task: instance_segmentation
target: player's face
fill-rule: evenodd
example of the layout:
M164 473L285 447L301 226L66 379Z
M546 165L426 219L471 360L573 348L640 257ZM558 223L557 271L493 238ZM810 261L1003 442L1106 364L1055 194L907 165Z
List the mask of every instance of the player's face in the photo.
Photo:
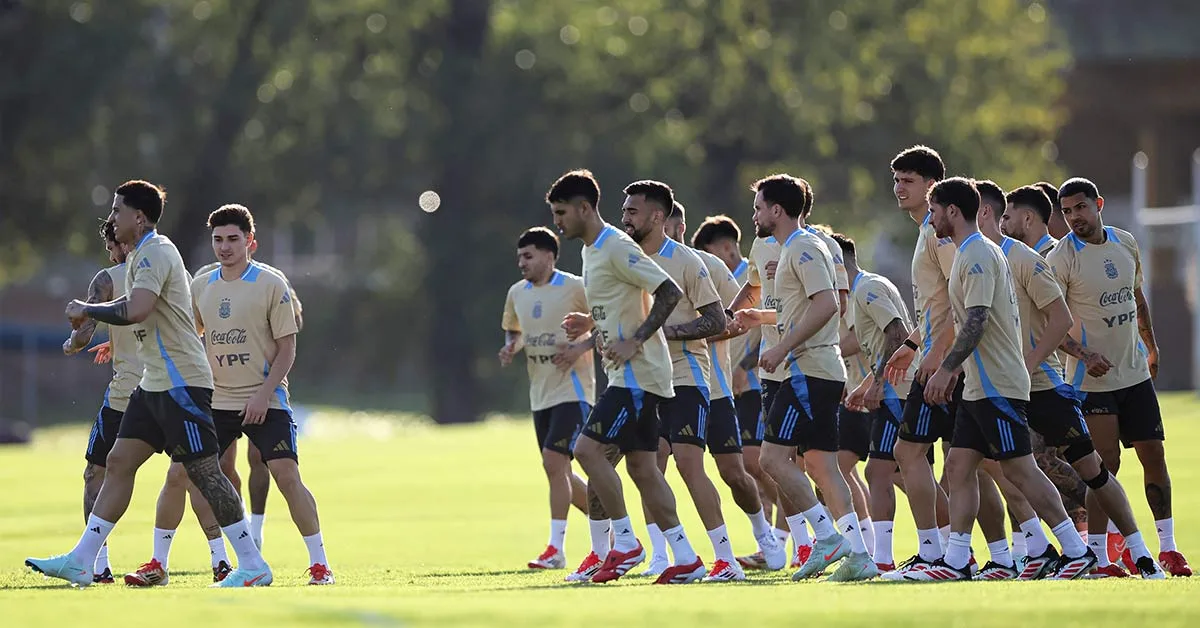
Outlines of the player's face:
M536 248L531 245L518 248L517 253L518 266L524 279L530 281L546 276L554 264L554 256L552 252Z
M1015 206L1009 205L999 221L1002 234L1014 239L1024 241L1029 229L1030 221L1032 218L1032 210L1022 206Z
M728 266L731 271L737 268L740 264L742 259L740 250L737 241L731 238L722 238L714 241L707 246L703 247L705 251L718 257Z
M622 224L625 232L639 244L656 229L663 229L662 217L663 211L656 204L647 200L644 195L627 195L622 211Z
M684 236L686 229L684 221L677 219L669 219L665 222L664 229L667 237L678 242L684 242Z
M110 261L115 264L120 264L125 262L126 258L125 247L119 243L112 241L105 241L105 247Z
M756 229L756 236L762 238L768 237L773 234L777 222L784 213L781 207L777 204L769 205L763 196L762 192L758 191L755 196L754 203L753 221Z
M931 200L928 205L931 213L930 220L935 229L935 235L939 238L951 237L953 234L953 226L949 216L952 205L948 207L936 203Z
M249 242L253 238L253 234L245 234L237 225L225 225L214 228L212 232L212 241L213 249L218 261L224 266L233 266L249 260Z
M137 235L139 211L124 204L123 197L115 194L113 205L108 220L114 223L115 236L118 242L129 244L133 244Z
M1057 239L1061 239L1069 233L1070 229L1060 209L1053 209L1049 221L1047 224L1048 231L1051 236Z
M899 208L905 211L909 211L920 208L925 203L927 193L934 181L928 180L914 172L902 171L893 171L894 193L897 199Z
M1062 214L1067 224L1075 235L1085 240L1092 238L1096 235L1100 225L1100 214L1103 204L1103 199L1090 200L1083 192L1062 199Z
M585 222L583 216L582 203L568 202L556 202L551 204L551 210L555 226L563 237L575 239L583 236Z

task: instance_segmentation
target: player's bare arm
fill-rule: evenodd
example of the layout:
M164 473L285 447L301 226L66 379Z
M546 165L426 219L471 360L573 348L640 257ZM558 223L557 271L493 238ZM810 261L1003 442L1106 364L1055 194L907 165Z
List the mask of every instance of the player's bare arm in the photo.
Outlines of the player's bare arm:
M107 271L101 270L94 277L90 283L88 290L87 303L92 304L103 303L112 300L113 290L113 280ZM77 353L91 341L99 321L92 319L86 319L78 328L73 330L63 348L65 354L70 355Z
M149 290L142 288L135 288L132 293L112 301L95 304L89 304L76 300L68 304L66 315L76 329L88 319L119 326L127 326L143 322L153 310L159 296Z
M866 389L863 403L866 408L872 410L877 409L882 402L888 364L881 361L881 363L872 365L872 384ZM894 355L897 350L903 347L905 340L909 338L909 332L904 322L897 317L887 324L884 330L883 348L882 355Z
M597 346L598 334L590 334L585 337L574 342L571 342L560 345L558 350L555 355L551 358L552 363L560 370L565 372L571 369L579 358Z
M925 386L925 400L931 404L944 404L949 402L954 385L963 363L977 347L983 336L988 320L989 314L987 306L975 306L967 309L966 318L956 336L955 342L934 375L930 378Z
M243 425L252 425L261 424L265 420L271 396L287 376L294 363L296 356L296 334L289 335L276 339L277 351L266 378L246 405L243 411Z
M1150 311L1142 287L1135 289L1136 312L1139 334L1143 343L1147 349L1148 355L1148 363L1152 378L1156 379L1158 368L1159 355L1158 346L1155 339Z
M663 328L664 334L667 340L685 341L702 339L711 337L721 333L726 329L727 319L721 303L717 301L703 306L697 310L700 316L692 321L677 325L668 326Z
M774 372L790 352L815 334L838 313L838 302L835 290L824 290L813 294L810 298L811 302L800 319L796 321L792 330L782 337L777 345L763 354L760 360L760 366L769 372Z
M841 353L844 358L853 356L859 354L862 350L856 334L851 327L844 335L840 336L839 342L839 346Z
M740 310L753 308L760 303L761 297L761 286L756 286L746 283L740 289L738 294L728 308L735 312Z
M505 342L499 353L499 359L502 366L507 366L511 363L514 356L523 348L521 332L509 330L505 330Z
M594 321L588 313L580 312L573 312L565 315L561 326L565 330L568 340L574 341L581 337L586 333L594 329Z
M1046 316L1046 325L1041 338L1036 339L1036 343L1026 358L1026 369L1032 373L1054 352L1056 348L1067 335L1073 324L1073 318L1064 300L1060 297L1047 305L1039 311Z
M751 336L747 343L747 348L746 355L742 357L736 366L745 371L749 371L757 367L760 358L761 342L761 327L756 327L749 332Z
M889 356L885 369L885 378L894 385L899 385L916 355L916 349L921 338L919 328L914 327L900 347L890 354L883 354Z
M613 343L607 348L605 357L613 362L622 363L631 359L643 343L662 327L682 297L682 291L672 280L667 279L656 288L653 294L654 300L653 305L645 320L634 333L633 337Z
M1068 333L1058 347L1062 351L1073 357L1084 362L1089 376L1096 377L1103 377L1114 365L1105 356L1084 347Z

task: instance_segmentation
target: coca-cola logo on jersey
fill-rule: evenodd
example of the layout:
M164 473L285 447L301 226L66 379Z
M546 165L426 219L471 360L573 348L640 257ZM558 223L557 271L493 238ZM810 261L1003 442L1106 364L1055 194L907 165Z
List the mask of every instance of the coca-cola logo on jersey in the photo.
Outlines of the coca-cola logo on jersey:
M245 329L236 328L225 331L208 331L210 345L241 345L246 343L247 339L247 332Z
M1120 290L1113 292L1106 291L1101 294L1099 300L1099 306L1106 307L1126 303L1134 300L1132 289L1128 287L1122 287Z

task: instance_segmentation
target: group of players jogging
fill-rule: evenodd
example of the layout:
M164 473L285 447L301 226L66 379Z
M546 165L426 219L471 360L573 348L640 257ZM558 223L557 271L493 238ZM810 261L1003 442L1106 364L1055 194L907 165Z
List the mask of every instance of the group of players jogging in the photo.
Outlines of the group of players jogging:
M315 499L301 480L287 378L296 356L296 341L302 322L300 302L283 272L250 258L256 248L254 218L242 205L224 205L207 218L217 262L189 275L174 243L156 230L167 200L163 189L136 179L117 187L111 212L100 231L113 266L96 273L86 299L72 301L65 310L73 331L62 347L69 356L90 345L99 322L109 325L109 342L94 348L99 363L111 360L114 374L88 440L84 478L84 531L71 552L44 559L29 558L25 564L37 572L81 586L114 582L105 541L129 505L137 469L156 452L166 452L173 460L157 504L152 559L123 578L128 586L160 586L169 583L168 558L175 531L183 517L186 494L210 543L214 587L269 586L274 577L261 552L264 508L273 477L308 548L310 585L335 583L325 555ZM236 442L244 433L249 441L251 514L247 518L235 466ZM230 563L222 534L236 554L236 569Z
M1175 546L1163 426L1154 386L1159 354L1144 294L1138 245L1128 232L1102 224L1104 201L1093 182L1075 177L1056 187L1044 182L1006 192L990 181L947 176L941 157L929 147L914 146L894 157L891 168L898 207L920 225L911 267L916 317L891 280L860 267L852 239L811 224L814 191L808 181L781 173L752 185L755 236L744 259L737 224L725 215L706 218L685 244L685 210L666 183L642 180L626 186L619 229L600 217L600 186L586 169L567 172L545 194L560 235L584 241L582 278L556 268L560 240L551 230L537 226L521 234L516 247L522 279L509 289L504 307L502 365L525 351L536 436L550 488L551 530L547 549L527 565L532 569L565 569L564 540L572 504L589 517L591 551L565 580L603 582L619 579L644 561L658 584L744 580L746 570L796 568L793 579L864 580L929 581L1191 576L1190 566ZM1123 445L1134 449L1144 470L1145 492L1159 537L1158 560L1152 557L1116 475ZM707 567L687 540L665 472L671 456L713 545L714 562ZM756 553L735 557L716 488L705 468L705 448L754 533ZM918 553L897 565L892 553L896 487L906 495L917 530ZM640 496L650 542L649 553L635 533L616 466L622 457ZM971 532L978 521L990 555L981 568L974 558ZM600 354L608 386L596 397L593 350ZM942 479L934 478L933 447L940 440L946 456ZM573 457L588 478L572 473Z

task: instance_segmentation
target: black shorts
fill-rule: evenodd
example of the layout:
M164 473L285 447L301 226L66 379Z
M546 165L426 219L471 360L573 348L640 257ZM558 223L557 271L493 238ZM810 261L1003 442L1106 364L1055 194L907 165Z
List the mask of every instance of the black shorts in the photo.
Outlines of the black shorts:
M567 402L533 412L533 419L536 437L539 449L552 451L572 457L575 443L583 428L584 422L591 411L590 403L581 402Z
M1083 415L1117 415L1119 435L1123 446L1127 448L1140 441L1165 441L1165 434L1158 399L1152 380L1148 379L1143 382L1126 388L1108 392L1092 392L1080 393Z
M256 425L241 425L244 418L239 411L214 410L213 414L221 453L224 454L225 450L244 433L259 451L264 462L276 459L287 458L298 460L296 436L296 426L289 412L281 409L268 409L264 422Z
M118 433L118 438L129 438L143 440L157 451L167 453L174 462L185 462L219 454L220 449L211 409L212 389L193 387L176 387L166 391L146 392L139 386L132 393Z
M123 414L107 406L103 406L94 421L85 455L85 459L91 464L102 467L106 467L106 458L118 436Z
M870 458L875 459L894 461L894 449L902 423L905 402L899 399L884 399L879 408L871 413ZM932 447L930 447L927 459L933 465Z
M1008 460L1028 455L1032 453L1026 414L1027 401L997 397L973 401L963 401L959 404L952 442L952 448L966 448L981 452L985 457L995 460Z
M658 408L663 398L643 390L609 386L600 395L586 422L583 434L599 443L616 445L622 453L637 451L656 452L658 448L659 428Z
M674 386L675 397L660 402L659 410L660 424L659 435L671 444L687 444L699 446L703 449L707 443L710 407L710 401L700 388L693 386Z
M733 400L728 397L711 400L706 429L706 440L709 452L714 455L725 454L740 454L742 450L742 442L738 418Z
M933 443L939 440L950 441L955 427L957 410L961 401L964 385L963 380L960 376L950 403L943 406L929 406L924 401L924 386L914 379L910 388L904 408L903 419L900 426L898 438L906 441L920 443Z
M748 447L752 446L756 447L761 446L763 425L763 393L759 390L749 390L734 399L738 422L741 428L740 434L742 446Z
M839 406L838 411L839 439L839 450L854 452L860 461L866 461L870 452L871 438L871 414L851 411L844 406Z
M844 389L843 382L810 377L800 374L790 378L780 386L767 414L767 427L763 441L796 448L802 453L809 450L832 452L838 451L838 410Z
M1079 402L1071 388L1067 387L1063 389L1054 389L1031 392L1027 409L1028 427L1037 433L1044 441L1046 447L1054 448L1086 444L1091 446L1091 438L1081 411Z

